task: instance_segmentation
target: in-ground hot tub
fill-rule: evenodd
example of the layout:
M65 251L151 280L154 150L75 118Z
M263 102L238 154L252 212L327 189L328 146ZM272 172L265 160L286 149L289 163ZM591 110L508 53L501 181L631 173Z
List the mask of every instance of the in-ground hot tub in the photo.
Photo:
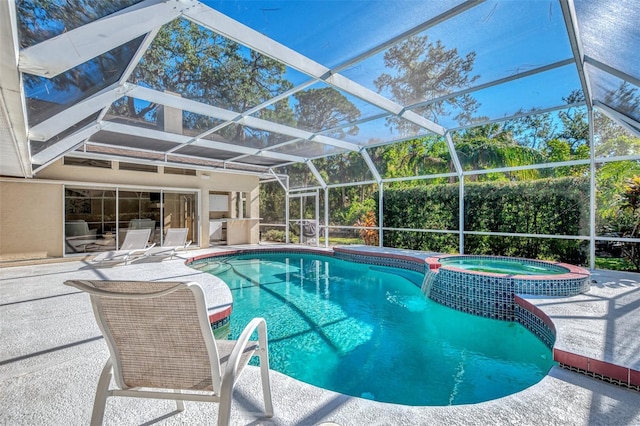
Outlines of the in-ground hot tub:
M511 275L524 275L528 276L537 275L553 275L566 274L571 272L570 265L564 266L561 264L516 258L485 256L448 256L438 258L441 266L449 266L474 272L480 272Z
M517 320L518 305L515 301L516 294L560 296L571 296L588 291L590 286L589 273L586 269L569 264L526 259L492 256L452 255L444 255L425 259L428 266L425 281L426 291L431 299L452 308L477 315L511 321Z

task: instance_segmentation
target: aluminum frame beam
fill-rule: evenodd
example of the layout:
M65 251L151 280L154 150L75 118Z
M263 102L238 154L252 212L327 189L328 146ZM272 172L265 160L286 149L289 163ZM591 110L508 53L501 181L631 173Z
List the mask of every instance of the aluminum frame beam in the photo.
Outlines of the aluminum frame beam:
M0 0L0 105L0 115L0 123L6 122L7 131L10 137L0 142L0 174L9 176L32 177L29 143L27 137L28 128L26 107L22 77L17 69L19 58L19 38L17 24L17 15L15 2L10 0Z
M206 166L195 164L188 164L174 162L165 160L125 157L97 152L81 152L75 151L72 156L75 157L91 159L102 159L112 161L122 161L139 164L146 164L160 166L164 166L180 168L187 168L210 172L215 172L261 176L268 172L267 168L260 171L243 170L229 169L212 166ZM88 142L87 146L106 146L101 144L96 144ZM178 154L174 157L189 158L195 158Z
M516 119L522 117L541 114L572 108L578 107L585 106L585 102L577 102L579 103L566 104L558 106L541 109L532 111L524 112L494 119L478 122L464 126L454 127L449 128L448 131L451 132L477 127L489 124L502 122L511 120Z
M378 185L380 186L382 182L382 180L381 176L378 171L377 167L371 158L368 152L365 148L364 148L360 150L360 153L368 167Z
M360 150L360 146L349 142L343 141L296 128L276 123L255 117L251 116L244 116L238 113L221 108L156 90L147 88L140 86L126 84L132 87L129 93L129 95L139 99L207 116L225 121L248 126L257 129L281 134L296 138L310 140L329 145L356 152ZM197 138L192 138L187 143L193 143ZM211 133L205 131L201 136ZM268 152L268 147L264 149Z
M194 14L206 7L200 3L177 0L147 0L123 10L69 31L25 49L20 52L19 69L23 72L44 77L51 78L62 73L151 31L179 17L185 10L191 9ZM115 27L119 31L112 31Z
M87 125L87 126L68 136L62 140L47 148L32 157L32 164L43 165L51 163L69 151L74 149L81 144L92 135L102 129L104 126L98 123Z
M192 137L183 135L170 133L162 131L142 128L124 124L109 122L102 122L104 125L103 129L112 132L128 135L133 135L153 139L157 139L178 144L184 144L193 140ZM247 155L259 156L286 161L304 162L304 158L245 146L231 144L203 139L199 139L191 143L199 146ZM161 155L165 151L158 151ZM219 161L226 161L220 159Z
M527 77L575 63L574 58L559 61L519 73L516 73L510 76L488 82L462 90L445 95L440 97L417 103L406 108L411 110L441 102L460 96L476 92L485 89Z
M397 43L410 37L416 35L425 31L474 7L486 1L487 0L468 0L423 23L388 40L383 43L332 68L333 73L341 71L376 54L381 52Z
M286 193L288 190L288 189L285 183L282 182L281 176L274 172L272 168L269 168L269 174L273 176L275 179L281 186ZM287 181L287 185L288 183L288 176L286 177Z
M305 162L307 166L323 190L327 190L327 184L324 180L311 160L305 158Z
M585 97L588 109L592 109L592 95L588 78L584 68L584 54L582 50L582 44L580 39L579 30L577 25L575 8L572 0L559 0L565 23L566 28L578 73L581 84Z
M624 115L599 101L595 101L594 106L603 112L607 116L615 121L620 125L632 133L640 137L640 122L636 121L631 118Z
M77 103L48 119L29 129L29 139L39 141L45 141L65 130L87 117L107 107L120 98L126 95L130 89L116 83L89 97Z
M616 68L614 68L595 59L591 57L585 55L584 62L600 70L610 74L620 79L630 83L636 86L640 87L640 78L635 77L631 75L625 73Z
M206 8L207 10L196 13L192 10L184 11L184 17L225 37L237 42L265 55L281 62L318 80L323 81L357 97L399 116L405 111L403 106L370 90L363 86L338 74L333 74L330 69L279 43L215 10ZM444 134L445 129L437 124L418 116L420 119L414 123L435 133ZM403 118L413 121L416 117L410 114Z
M595 237L597 232L596 231L597 208L596 201L596 168L595 155L594 132L594 112L591 108L588 112L588 133L590 149L590 165L589 180L590 184L589 189L590 194L589 203L589 237L589 250L590 268L591 270L595 269L596 245Z

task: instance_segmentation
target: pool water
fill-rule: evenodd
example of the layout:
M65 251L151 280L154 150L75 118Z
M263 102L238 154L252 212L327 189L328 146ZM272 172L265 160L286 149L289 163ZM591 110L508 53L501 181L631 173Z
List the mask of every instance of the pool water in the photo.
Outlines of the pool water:
M405 405L449 405L474 403L494 399L525 389L541 380L552 366L551 352L543 343L519 324L483 318L459 312L430 301L420 291L423 274L396 268L372 266L344 261L330 257L299 254L257 254L214 260L199 269L217 275L229 285L234 299L230 339L236 338L252 317L261 316L267 320L271 368L310 384L349 395Z
M490 258L486 259L475 257L454 256L456 257L442 258L438 260L442 266L451 266L467 270L473 271L515 275L552 275L565 274L569 272L566 268L554 265L533 264L515 259L496 259Z

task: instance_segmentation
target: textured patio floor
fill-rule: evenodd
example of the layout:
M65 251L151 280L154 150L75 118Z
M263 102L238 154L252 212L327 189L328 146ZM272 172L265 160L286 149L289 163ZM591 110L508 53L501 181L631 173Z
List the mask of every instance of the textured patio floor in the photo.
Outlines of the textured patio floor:
M0 416L0 425L87 425L89 421L97 379L109 353L94 320L88 297L62 284L67 279L98 279L211 280L206 276L185 266L183 258L160 262L144 262L110 268L96 268L85 261L78 261L0 268ZM508 425L640 425L640 393L556 367L539 383L517 394L480 404L448 407L410 407L383 403L342 395L305 384L272 371L272 386L276 416L271 419L260 418L261 402L257 367L248 367L235 390L232 412L233 425L314 425L328 420L343 425ZM640 274L617 274L598 271L592 276L595 281L590 292L575 298L538 298L530 300L547 313L556 324L559 344L563 349L638 369L640 361ZM107 404L105 425L148 425L152 424L185 425L216 424L217 406L213 404L186 402L186 411L178 414L171 402L110 398ZM220 285L210 305L223 306L231 301L230 292ZM206 252L189 252L189 257Z

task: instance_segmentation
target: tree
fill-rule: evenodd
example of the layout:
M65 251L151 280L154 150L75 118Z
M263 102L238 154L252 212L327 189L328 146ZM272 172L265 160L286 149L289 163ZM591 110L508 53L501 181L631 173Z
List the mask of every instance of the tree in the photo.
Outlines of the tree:
M453 137L457 155L464 170L479 170L535 164L544 162L544 157L539 151L520 145L514 140L510 129L499 122L462 130L455 133ZM503 173L494 173L472 176L471 180L475 181L490 180L517 180L537 178L539 174L537 170L525 170Z
M634 222L629 210L624 207L624 201L625 185L626 181L636 175L640 175L640 163L633 161L617 161L602 164L598 169L596 174L596 178L597 229L598 235L611 235L621 236L633 228Z
M298 127L314 132L329 129L335 129L325 135L337 138L343 138L345 134L356 135L359 129L354 125L345 131L337 126L342 124L351 123L358 119L361 113L356 106L352 103L343 95L335 89L331 87L316 89L310 89L295 93L294 96L298 102L295 106L294 109Z
M544 148L545 143L551 140L562 140L568 143L572 154L581 146L587 144L589 132L588 120L586 108L573 106L555 113L537 113L537 108L526 110L520 109L517 114L527 114L508 121L503 125L512 132L519 144L535 149ZM574 90L568 96L561 98L568 106L584 102L584 94L578 90Z
M104 1L86 0L64 1L38 0L22 0L16 2L17 13L20 35L20 48L26 48L96 20L123 9L136 2L131 0L118 0Z
M599 157L622 155L629 155L640 151L640 145L636 146L634 141L640 141L640 138L634 138L630 132L613 120L596 109L594 112L594 135L596 146L596 156Z
M433 100L468 87L479 77L471 75L476 54L472 51L463 58L458 55L457 49L446 49L440 40L431 43L426 36L413 36L389 49L384 55L384 62L386 67L393 70L393 73L383 73L374 82L378 92L385 92L393 99L404 106L408 107L426 100ZM449 108L459 111L455 117L461 124L468 123L478 107L478 102L470 96L464 95L444 101L434 102L414 110L437 123L439 116L446 116L452 113ZM415 126L401 119L389 118L387 122L389 126L397 128L401 134L409 134Z
M546 113L536 114L534 108L525 115L516 119L510 120L505 123L505 128L510 130L520 145L534 149L538 149L543 142L554 138L558 130L558 125L554 120L551 113ZM522 108L515 114L521 114L525 112Z
M285 65L255 51L249 51L238 44L192 22L180 18L164 26L159 32L131 76L130 81L158 90L179 93L186 98L241 113L290 89L294 85L285 78ZM274 143L273 136L266 132L233 124L221 130L219 136L228 141L263 147ZM153 121L158 113L159 104L135 102L131 97L115 102L112 112L140 120ZM217 122L210 117L192 114L184 123L193 129L204 130L214 126ZM287 103L277 103L274 108L265 113L272 119L281 118L285 121L290 120L292 113Z
M123 71L134 55L142 40L141 36L62 73L51 78L41 77L25 73L23 77L25 87L29 124L33 126L64 110L68 106L92 95L118 81ZM16 2L21 47L26 48L115 12L130 5L130 1L97 2L82 0L72 2L40 0L26 0Z
M570 145L566 140L553 139L546 142L541 150L546 156L546 161L551 163L558 162L562 162L589 158L589 146L585 144L579 145L573 152ZM548 175L555 177L585 175L588 171L589 165L584 165L580 166L566 166L556 167L552 169L548 169Z
M589 143L589 129L588 118L586 108L582 107L571 107L566 110L559 111L558 116L563 124L563 130L557 137L568 142L573 153L579 146ZM579 90L574 90L566 97L561 98L569 105L586 101L585 100L583 92Z
M619 135L614 135L609 139L599 138L600 142L596 148L596 157L621 156L634 155L640 153L640 138L621 134Z
M381 175L386 178L406 177L446 173L451 171L449 166L451 160L446 142L440 136L424 136L419 138L402 141L389 145L372 148L368 150ZM406 186L412 186L424 184L420 181L415 180L402 183Z
M625 81L621 83L619 87L615 90L607 91L604 97L604 103L623 114L636 119L638 118L638 111L640 111L640 95L637 89Z

